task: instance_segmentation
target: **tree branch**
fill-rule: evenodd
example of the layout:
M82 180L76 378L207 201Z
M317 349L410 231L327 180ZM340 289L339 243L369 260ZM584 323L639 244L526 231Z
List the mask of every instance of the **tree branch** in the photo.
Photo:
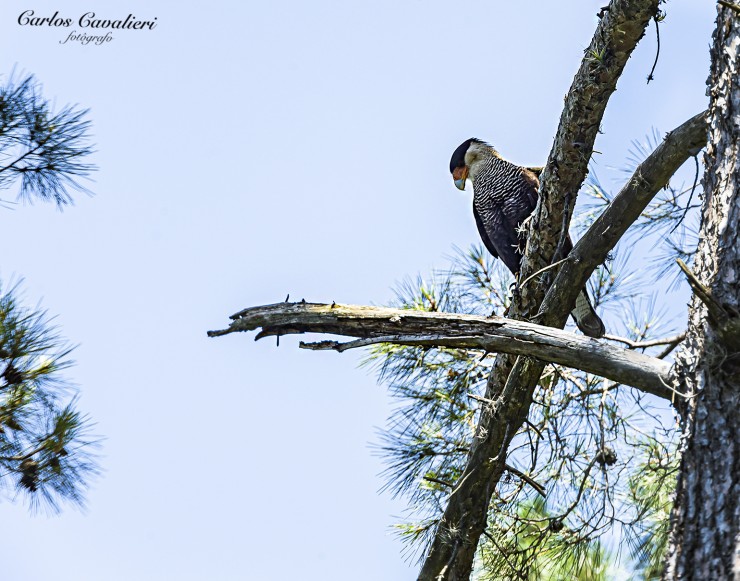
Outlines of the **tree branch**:
M739 14L740 14L740 5L724 0L717 0L719 4L732 10Z
M708 314L715 322L722 321L727 316L722 305L713 297L710 289L701 283L701 282L681 259L677 259L676 262L686 277L688 282L694 293L707 308Z
M697 298L706 306L709 317L709 321L719 334L729 354L740 353L740 312L729 306L724 305L715 298L710 288L703 284L681 259L677 259L677 263L687 278L688 282Z
M321 333L356 337L360 340L344 343L325 341L314 343L302 343L300 347L317 350L326 349L339 351L381 343L469 349L525 355L585 371L638 388L648 393L670 400L670 364L654 357L562 330L504 318L350 305L303 303L279 303L246 309L233 316L234 320L227 329L208 332L211 337L220 336L235 332L262 329L256 339L268 336L309 333Z
M543 497L546 498L546 490L544 486L540 484L530 477L521 471L514 467L508 464L505 464L504 467L507 471L517 476L525 482L529 484L535 491Z
M568 314L575 302L578 294L596 268L600 265L628 229L638 218L660 189L666 185L671 177L685 161L707 143L706 112L702 112L667 134L664 140L637 168L627 183L574 247L556 276L540 308L539 322L545 325L562 327L567 320Z
M686 332L683 332L674 336L665 338L646 341L634 341L623 337L606 334L603 338L622 343L626 345L631 349L642 349L655 346L670 345L675 345L684 340L686 336Z

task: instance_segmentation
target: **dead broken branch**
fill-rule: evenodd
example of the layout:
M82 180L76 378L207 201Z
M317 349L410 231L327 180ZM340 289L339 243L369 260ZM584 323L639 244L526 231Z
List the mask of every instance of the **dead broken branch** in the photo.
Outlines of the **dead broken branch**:
M598 375L670 400L670 364L657 358L580 335L557 329L505 318L351 305L302 303L279 303L246 309L232 316L233 321L227 329L208 332L210 337L261 329L256 338L291 334L318 333L356 337L350 342L328 341L301 344L302 348L339 351L381 343L389 343L437 348L470 349L532 356L546 362L556 363Z

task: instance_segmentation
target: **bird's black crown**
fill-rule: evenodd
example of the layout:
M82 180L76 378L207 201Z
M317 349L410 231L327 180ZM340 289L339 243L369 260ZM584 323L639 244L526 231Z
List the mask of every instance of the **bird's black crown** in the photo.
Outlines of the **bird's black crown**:
M481 140L474 138L470 138L462 143L461 145L456 148L452 155L450 163L450 172L452 173L455 168L465 166L465 156L472 142L477 142Z

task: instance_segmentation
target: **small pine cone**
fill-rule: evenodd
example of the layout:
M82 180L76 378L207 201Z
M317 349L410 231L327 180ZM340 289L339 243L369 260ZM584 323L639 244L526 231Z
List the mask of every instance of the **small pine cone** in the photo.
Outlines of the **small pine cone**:
M38 488L39 474L39 466L37 462L31 459L26 459L21 463L20 468L22 475L20 482L20 485L32 492L36 492Z
M597 463L602 466L609 466L614 465L617 461L617 456L614 450L609 447L606 447L599 451L595 458Z

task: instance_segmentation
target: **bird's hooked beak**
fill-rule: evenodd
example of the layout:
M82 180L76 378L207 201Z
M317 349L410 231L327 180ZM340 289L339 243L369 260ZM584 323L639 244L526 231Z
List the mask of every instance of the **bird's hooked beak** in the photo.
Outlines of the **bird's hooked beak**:
M454 169L452 174L455 186L461 190L465 190L465 184L468 174L468 166L462 166Z

